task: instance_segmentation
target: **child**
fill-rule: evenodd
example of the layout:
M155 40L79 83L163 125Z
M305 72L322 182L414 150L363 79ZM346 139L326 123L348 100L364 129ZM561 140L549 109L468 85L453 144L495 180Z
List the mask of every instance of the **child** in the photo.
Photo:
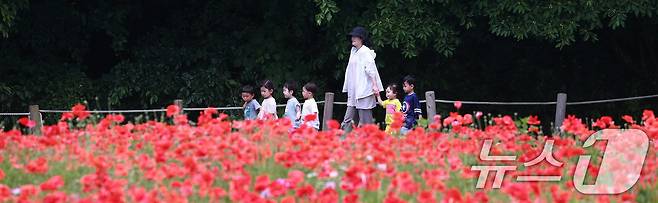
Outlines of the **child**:
M287 101L284 115L291 121L292 125L292 129L294 129L299 128L301 121L301 106L294 94L295 92L296 87L297 89L296 83L289 81L284 84L283 88L283 92L284 96L288 99Z
M399 93L398 85L394 84L389 84L386 89L386 96L387 100L383 101L382 100L379 94L376 95L378 103L386 110L385 123L386 125L385 132L390 133L390 125L393 121L393 114L396 112L400 112L401 108L401 104L397 97Z
M260 105L254 98L255 94L254 88L249 85L247 85L242 87L241 92L241 96L244 102L243 106L244 118L246 120L254 120L257 118L258 112L261 106Z
M305 100L305 101L302 108L302 120L304 120L303 124L304 123L309 126L314 128L319 131L319 119L318 112L319 112L316 101L314 99L314 95L316 94L317 90L317 86L313 83L310 83L310 82L303 86L303 91L302 93ZM307 115L312 115L310 114L314 114L316 115L314 120L305 120Z
M422 113L420 106L419 100L417 96L414 91L415 85L415 78L409 75L408 75L403 78L403 89L406 94L404 98L404 102L402 106L401 112L403 113L405 120L404 124L401 130L402 135L404 135L414 127L417 123L417 121L420 117Z
M260 89L261 95L264 99L262 103L262 107L258 115L258 119L261 120L272 119L270 118L276 119L278 118L276 112L276 102L272 95L274 91L274 86L271 80L266 80L262 82Z

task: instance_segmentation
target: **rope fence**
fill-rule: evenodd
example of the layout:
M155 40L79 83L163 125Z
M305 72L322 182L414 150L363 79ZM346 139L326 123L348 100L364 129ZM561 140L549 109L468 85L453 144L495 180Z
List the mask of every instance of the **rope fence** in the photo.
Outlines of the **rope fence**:
M585 101L575 102L566 102L566 105L581 105L592 104L607 103L637 100L653 98L658 98L658 94L654 95L650 95L633 97L621 98L610 99L598 100ZM554 101L546 102L503 102L481 101L459 101L463 104L476 105L554 105L558 103ZM440 100L438 99L434 101L437 103L442 103L449 104L457 102L457 100ZM426 103L426 99L419 102L422 103Z
M643 99L654 98L658 97L658 94L654 95L640 96L635 97L621 98L612 99L600 100L591 101L571 102L567 102L566 105L580 105L593 104L604 103L619 102L624 101L639 100Z
M472 105L532 105L536 106L543 105L554 105L557 103L555 102L502 102L482 101L459 101L463 104ZM458 101L453 100L440 100L438 99L434 101L437 103L451 104L456 102ZM426 100L421 100L420 103L426 103Z
M29 113L0 113L0 116L25 116L29 115Z
M435 99L433 90L425 93L425 99L418 102L426 104L427 118L431 123L435 114L436 116L436 103L447 104L452 104L456 102L460 102L467 105L505 105L509 106L518 105L536 106L545 105L556 105L556 115L555 126L561 126L566 114L566 105L582 105L606 103L639 100L653 98L658 98L658 94L632 97L609 99L572 102L566 102L566 93L558 93L557 97L557 101L535 102L521 102L515 101L509 102L487 101L469 101L449 100ZM57 110L39 109L37 105L30 105L29 112L25 113L21 112L12 112L0 113L0 116L29 116L30 119L37 122L37 127L34 131L39 131L43 123L41 113L62 113L73 112L70 110ZM323 124L332 119L333 109L333 105L347 105L347 102L334 102L334 93L325 92L325 101L318 101L317 104L324 104L324 111ZM138 113L161 112L166 112L167 109L148 109L126 110L90 110L86 112L99 114L122 113ZM202 111L207 109L222 110L242 110L244 107L209 107L203 108L183 107L182 100L175 100L173 104L179 106L182 111ZM277 108L285 107L285 104L279 104ZM323 129L326 129L326 125L323 125Z
M139 110L89 110L85 112L102 114L111 113L139 113L158 112L166 112L166 109L143 109ZM39 112L46 113L66 113L73 112L70 110L39 110Z

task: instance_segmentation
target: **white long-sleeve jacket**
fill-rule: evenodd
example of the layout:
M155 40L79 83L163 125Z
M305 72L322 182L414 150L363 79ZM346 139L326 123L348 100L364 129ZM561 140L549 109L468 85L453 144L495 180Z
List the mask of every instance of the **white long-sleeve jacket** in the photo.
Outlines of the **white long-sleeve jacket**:
M361 99L373 95L373 88L375 85L380 92L383 91L383 86L374 60L376 56L375 52L366 46L362 46L360 49L352 48L348 64L346 70L345 78L342 92L348 92L348 97L352 98Z

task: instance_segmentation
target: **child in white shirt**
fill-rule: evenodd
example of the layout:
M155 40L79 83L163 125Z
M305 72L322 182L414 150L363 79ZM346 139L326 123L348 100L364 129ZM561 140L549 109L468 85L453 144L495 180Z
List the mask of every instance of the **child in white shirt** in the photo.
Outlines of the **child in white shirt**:
M308 126L311 127L316 128L314 129L319 130L319 112L316 101L315 102L314 95L316 94L317 90L317 86L313 83L310 82L303 86L303 90L302 93L305 100L303 104L302 110L301 114L302 114L303 123ZM313 120L306 120L308 115L312 115L313 113L315 116Z
M274 86L271 80L265 80L261 85L260 89L261 95L264 99L261 104L262 104L261 108L258 115L258 119L261 120L274 119L278 119L276 108L276 102L272 95L274 91Z

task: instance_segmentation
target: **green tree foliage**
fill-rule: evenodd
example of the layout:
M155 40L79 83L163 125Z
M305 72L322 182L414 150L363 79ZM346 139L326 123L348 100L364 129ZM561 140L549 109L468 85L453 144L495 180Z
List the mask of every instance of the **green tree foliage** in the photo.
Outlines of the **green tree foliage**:
M19 11L25 8L28 4L28 0L0 0L0 33L4 38L8 37L9 33L14 25L16 20L16 16L18 15Z
M532 38L540 40L548 40L559 49L572 44L578 39L586 41L594 41L598 39L596 31L606 27L616 29L624 26L628 17L651 17L658 14L658 2L651 0L605 0L601 1L587 0L563 1L492 0L457 1L453 0L393 0L371 1L355 12L350 12L340 7L353 7L359 1L343 1L339 4L333 0L314 0L319 11L316 17L317 24L328 24L333 21L337 21L336 16L344 15L363 18L363 22L371 28L375 44L379 46L390 46L394 48L400 48L406 57L415 57L423 47L433 47L436 51L445 56L452 56L460 43L462 34L477 26L483 26L496 36L513 38L517 40ZM339 25L351 22L334 22Z

